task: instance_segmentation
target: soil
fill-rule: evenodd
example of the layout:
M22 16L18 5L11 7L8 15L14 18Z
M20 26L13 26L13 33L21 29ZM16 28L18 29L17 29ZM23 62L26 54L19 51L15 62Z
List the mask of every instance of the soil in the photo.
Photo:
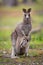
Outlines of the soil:
M37 57L37 55L35 56L31 56L25 57L23 56L19 58L11 58L4 55L0 56L0 65L43 65L43 53L39 54Z

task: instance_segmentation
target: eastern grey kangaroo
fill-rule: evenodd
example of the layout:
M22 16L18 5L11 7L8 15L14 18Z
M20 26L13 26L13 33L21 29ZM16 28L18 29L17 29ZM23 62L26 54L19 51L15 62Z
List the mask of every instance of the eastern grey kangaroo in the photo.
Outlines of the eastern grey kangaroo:
M24 7L23 10L24 15L22 23L19 24L11 35L12 45L12 49L11 58L15 58L19 55L17 54L22 54L20 55L25 54L25 56L28 56L29 44L29 42L31 38L31 31L32 27L31 22L31 16L30 15L31 9L30 7L27 11Z

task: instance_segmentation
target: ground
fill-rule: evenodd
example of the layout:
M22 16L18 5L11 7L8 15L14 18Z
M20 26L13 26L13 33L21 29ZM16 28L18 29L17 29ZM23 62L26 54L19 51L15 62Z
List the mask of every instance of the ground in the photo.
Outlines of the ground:
M33 55L29 54L31 55L27 57L21 56L19 57L21 58L19 58L14 59L13 57L13 59L7 56L9 55L9 54L5 56L6 55L1 54L3 55L0 55L0 65L43 65L43 50L39 50L33 49L34 50L30 49L29 52L32 53L36 52L37 54L38 55Z
M43 0L37 0L40 1L39 3L32 4L32 3L29 5L22 5L15 7L8 7L4 6L6 7L1 7L0 10L0 16L1 14L0 23L0 65L43 65L43 27L42 30L39 32L31 35L31 37L32 37L30 42L30 46L31 50L29 50L29 57L25 57L23 56L17 59L12 59L9 57L8 57L11 53L11 34L14 30L17 25L17 24L21 22L23 18L23 15L22 8L26 8L27 9L31 7L32 9L31 13L32 21L32 27L34 28L38 27L43 26L43 3L42 5L43 2L41 2ZM6 50L7 53L5 53ZM6 54L7 54L7 55L6 56Z

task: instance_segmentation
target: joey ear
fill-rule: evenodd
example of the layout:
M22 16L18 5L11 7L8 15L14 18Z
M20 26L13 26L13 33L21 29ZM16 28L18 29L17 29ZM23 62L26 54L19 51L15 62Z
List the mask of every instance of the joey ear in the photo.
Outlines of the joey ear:
M29 14L31 12L31 8L29 8L28 11Z
M23 7L23 12L26 13L26 9L24 8Z

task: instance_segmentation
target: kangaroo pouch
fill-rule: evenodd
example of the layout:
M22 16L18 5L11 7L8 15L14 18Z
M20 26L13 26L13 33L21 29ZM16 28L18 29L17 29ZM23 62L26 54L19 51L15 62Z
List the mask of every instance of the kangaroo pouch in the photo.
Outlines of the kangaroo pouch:
M17 42L16 42L16 53L17 55L23 55L25 53L26 45L28 43L26 41L24 41L24 37L18 37ZM25 42L26 42L26 43ZM24 43L25 43L25 44Z

